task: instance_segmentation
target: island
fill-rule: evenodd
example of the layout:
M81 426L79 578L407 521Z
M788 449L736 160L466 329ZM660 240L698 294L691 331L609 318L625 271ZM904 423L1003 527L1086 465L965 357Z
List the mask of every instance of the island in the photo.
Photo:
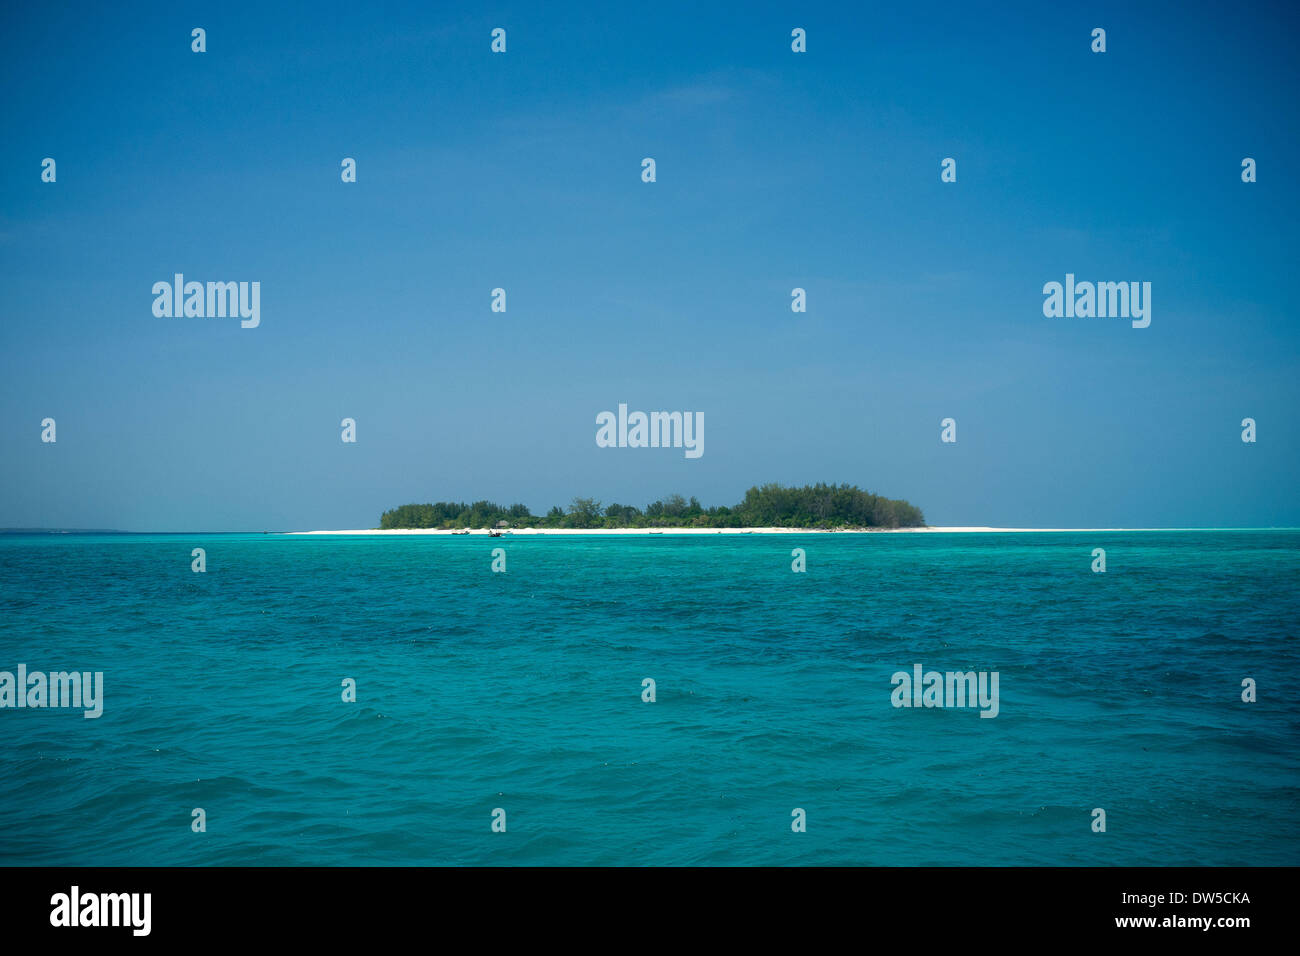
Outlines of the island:
M489 501L406 504L382 513L379 530L566 529L572 530L793 528L815 530L852 530L921 528L926 525L921 510L907 501L879 496L852 485L819 483L796 488L773 484L751 487L737 506L703 507L694 495L689 500L676 493L643 508L616 503L605 505L593 498L575 498L567 508L553 506L544 516L533 515L523 503L504 506Z

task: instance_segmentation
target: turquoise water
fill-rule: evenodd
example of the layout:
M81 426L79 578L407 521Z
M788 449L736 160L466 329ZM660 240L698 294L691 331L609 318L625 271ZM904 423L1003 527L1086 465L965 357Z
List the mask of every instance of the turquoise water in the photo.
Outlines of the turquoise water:
M0 536L0 669L104 671L104 715L91 721L68 709L0 709L0 863L89 865L506 864L1240 865L1300 863L1300 700L1296 694L1300 531L580 538L576 537ZM998 671L1001 712L892 707L892 673L924 669ZM191 548L207 549L207 573L191 572ZM807 549L807 573L791 573L792 548ZM1092 548L1107 549L1107 573L1091 573ZM492 548L506 548L507 573L491 572ZM1107 811L1107 833L1091 832L1093 807ZM791 832L793 808L807 811L807 833ZM1240 700L1245 677L1258 682L1258 702ZM206 810L207 832L190 831L194 807ZM341 680L356 680L357 702L341 701ZM492 833L492 810L506 810L507 832ZM657 701L641 701L644 677L656 680Z

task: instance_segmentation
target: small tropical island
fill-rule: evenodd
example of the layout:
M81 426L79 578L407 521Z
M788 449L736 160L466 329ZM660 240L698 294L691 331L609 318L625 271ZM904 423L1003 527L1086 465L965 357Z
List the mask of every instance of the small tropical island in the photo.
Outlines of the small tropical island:
M780 528L842 531L925 527L922 511L906 501L879 496L849 484L820 484L797 487L768 484L749 488L740 504L704 508L697 499L674 494L649 504L644 508L616 503L605 505L593 498L575 498L566 509L555 505L544 516L533 515L523 503L504 506L489 501L406 504L382 513L379 530L414 530L419 529L464 531L474 529L501 530L546 529L586 531L636 529L713 529Z

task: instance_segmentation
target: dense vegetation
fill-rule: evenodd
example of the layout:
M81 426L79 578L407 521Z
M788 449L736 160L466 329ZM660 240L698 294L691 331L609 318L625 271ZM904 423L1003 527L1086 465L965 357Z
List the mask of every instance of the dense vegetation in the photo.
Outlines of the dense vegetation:
M922 511L906 501L883 498L850 485L820 484L796 488L771 484L750 488L741 502L734 506L702 507L695 497L687 499L675 494L647 505L645 509L616 503L606 506L592 498L575 498L567 509L556 506L543 516L531 515L527 506L518 503L507 507L488 501L410 504L382 513L380 529L458 529L506 527L515 528L569 528L712 527L888 528L924 526Z

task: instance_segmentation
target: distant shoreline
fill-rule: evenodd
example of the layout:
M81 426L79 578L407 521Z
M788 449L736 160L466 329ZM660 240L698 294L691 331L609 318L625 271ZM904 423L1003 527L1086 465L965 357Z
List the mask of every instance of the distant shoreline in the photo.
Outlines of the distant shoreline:
M499 532L482 529L382 529L360 530L326 530L277 532L288 535L374 535L381 536L436 535L517 536L550 535L590 535L632 536L666 534L681 535L803 534L888 534L911 533L1025 533L1114 532L1149 530L1197 530L1191 529L1060 528L1003 528L972 526L962 527L937 527L923 526L907 528L829 529L773 527L753 528L621 528L609 529L535 528L503 529Z
M923 527L902 528L803 528L781 527L744 528L627 528L605 529L532 528L502 529L508 536L537 535L619 535L670 534L678 535L739 534L829 534L965 533L1221 533L1300 532L1300 526L1073 528L1025 528L970 526ZM451 529L363 529L298 531L276 530L143 530L33 529L0 529L0 538L43 537L53 538L73 537L228 536L266 535L271 536L292 536L443 535L458 534L489 535L488 529L455 530Z

